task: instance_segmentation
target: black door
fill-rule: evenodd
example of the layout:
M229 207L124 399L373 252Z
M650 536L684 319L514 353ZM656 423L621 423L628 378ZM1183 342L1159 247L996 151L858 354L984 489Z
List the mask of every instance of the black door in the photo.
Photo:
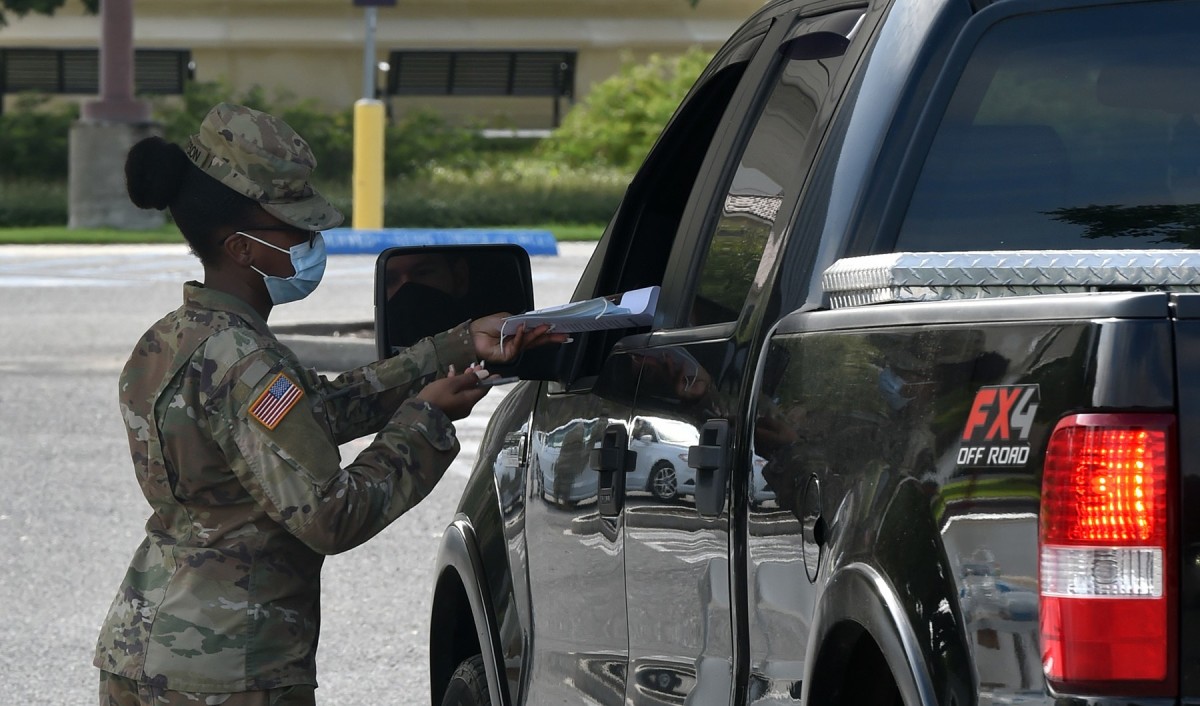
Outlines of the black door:
M625 598L624 485L634 473L630 436L646 436L641 427L634 431L631 411L643 358L632 352L646 348L647 330L578 333L557 360L559 381L542 384L528 432L530 501L525 523L533 629L532 654L525 698L526 703L578 703L582 694L590 703L624 704L626 696L629 639ZM666 265L694 183L701 175L711 144L719 142L728 127L724 119L747 67L766 30L766 23L748 28L717 55L668 126L637 175L583 275L574 299L584 299L664 284Z
M779 23L768 35L735 102L738 127L714 153L708 181L698 184L690 203L692 218L683 225L668 267L666 308L646 347L631 353L643 366L631 427L638 462L627 483L624 548L629 619L628 703L720 703L733 698L734 685L746 676L734 674L740 597L730 589L740 580L731 565L731 531L757 462L742 436L748 433L744 412L760 326L753 304L771 266L809 170L822 124L820 114L842 54L862 12L857 10Z

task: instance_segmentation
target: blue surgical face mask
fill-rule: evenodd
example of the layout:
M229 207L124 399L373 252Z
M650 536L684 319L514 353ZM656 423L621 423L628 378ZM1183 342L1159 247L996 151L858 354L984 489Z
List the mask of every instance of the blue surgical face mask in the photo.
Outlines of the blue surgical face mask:
M282 304L303 299L313 292L321 281L326 265L327 258L325 245L321 233L316 233L311 243L306 242L284 249L239 230L238 234L282 252L288 253L295 274L286 278L269 275L251 266L258 274L262 275L273 304Z

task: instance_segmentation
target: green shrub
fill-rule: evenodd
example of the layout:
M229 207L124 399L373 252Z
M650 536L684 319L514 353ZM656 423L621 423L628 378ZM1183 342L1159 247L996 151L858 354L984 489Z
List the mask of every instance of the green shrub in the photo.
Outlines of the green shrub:
M318 163L316 174L320 183L349 179L353 169L353 115L349 109L330 114L321 112L308 105L302 104L268 111L277 115L290 125L308 142Z
M68 172L69 134L71 125L78 117L78 107L72 104L51 104L47 97L34 94L20 95L11 109L0 115L0 179L66 180Z
M0 180L0 227L23 227L49 225L65 225L68 221L67 187L65 180L48 182Z
M603 223L609 221L629 181L629 169L591 165L578 169L555 158L530 159L531 143L526 140L488 140L473 129L453 126L432 112L414 111L386 127L385 166L388 182L385 200L385 224L390 227L448 227ZM67 220L67 139L75 108L47 108L44 99L26 98L0 120L0 227L66 224ZM190 83L183 96L152 101L154 118L163 124L166 138L180 144L193 134L210 107L226 99L279 115L308 140L318 160L316 186L349 215L352 211L353 109L331 113L283 94L270 98L258 87L236 97L221 83Z
M230 101L279 116L308 141L318 162L318 184L351 179L353 167L353 107L335 111L322 110L313 100L298 101L291 94L279 92L270 97L262 87L254 87L238 96L223 82L192 83L187 85L182 98L159 99L155 103L155 119L163 123L166 139L180 144L193 133L211 107L222 101ZM455 126L433 111L417 109L385 125L385 174L390 178L401 178L418 174L438 165L469 169L481 164L489 164L514 154L531 151L533 144L527 141L486 140L475 127Z
M386 227L413 227L436 228L493 226L521 226L550 223L573 224L605 223L610 219L626 188L629 176L620 170L575 170L540 161L518 160L511 162L466 170L435 167L419 176L389 181L385 192L384 223ZM350 217L353 209L352 198L343 190L332 190L326 195Z
M232 91L227 84L219 82L193 82L185 83L185 88L181 96L163 97L155 98L151 100L153 119L163 125L164 137L169 141L182 145L196 131L200 122L212 106L224 100L228 100Z
M417 176L387 181L384 224L388 227L418 227L437 228L495 226L523 226L549 223L570 224L601 224L609 221L627 185L629 175L619 170L575 170L544 162L519 160L503 164L465 169L431 168ZM46 183L0 181L0 227L62 225L68 221L66 181ZM333 181L319 188L347 215L347 227L354 209L349 181Z
M694 47L684 54L672 57L653 55L645 62L634 62L626 56L618 74L593 86L586 99L571 110L555 133L538 148L539 156L576 166L601 165L629 169L639 166L687 92L711 59L711 53Z
M315 100L298 101L291 93L277 91L272 97L261 87L255 86L237 96L225 82L192 82L187 85L181 98L157 99L154 103L154 119L163 124L166 139L181 145L194 133L209 110L219 102L228 101L273 114L281 118L307 140L318 162L318 175L324 180L349 178L352 169L353 147L353 117L350 109L331 113L320 109Z
M461 167L472 163L473 156L487 149L487 141L472 131L451 125L434 112L426 110L415 110L409 112L399 120L387 126L385 137L385 172L389 178L406 177L426 171L436 164Z

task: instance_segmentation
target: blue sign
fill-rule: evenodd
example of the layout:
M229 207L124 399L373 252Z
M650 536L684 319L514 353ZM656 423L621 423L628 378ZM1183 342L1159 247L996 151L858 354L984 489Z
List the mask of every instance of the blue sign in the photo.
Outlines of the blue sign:
M542 230L426 229L400 228L370 229L337 228L322 232L328 254L377 254L390 247L406 246L490 244L495 243L518 244L531 255L558 255L557 242L551 232Z

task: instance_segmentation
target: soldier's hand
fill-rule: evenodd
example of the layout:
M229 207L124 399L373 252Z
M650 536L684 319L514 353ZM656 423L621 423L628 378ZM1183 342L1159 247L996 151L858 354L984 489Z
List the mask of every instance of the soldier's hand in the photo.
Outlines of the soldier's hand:
M518 327L516 331L502 340L500 331L503 321L510 315L506 313L498 313L474 320L470 325L471 334L477 356L485 361L500 363L513 361L523 350L547 344L566 342L568 335L551 333L550 326L546 324L527 330L523 324Z
M457 374L452 367L449 376L428 383L416 397L439 408L452 420L458 420L467 416L476 404L486 395L490 388L479 386L479 378L472 368Z

